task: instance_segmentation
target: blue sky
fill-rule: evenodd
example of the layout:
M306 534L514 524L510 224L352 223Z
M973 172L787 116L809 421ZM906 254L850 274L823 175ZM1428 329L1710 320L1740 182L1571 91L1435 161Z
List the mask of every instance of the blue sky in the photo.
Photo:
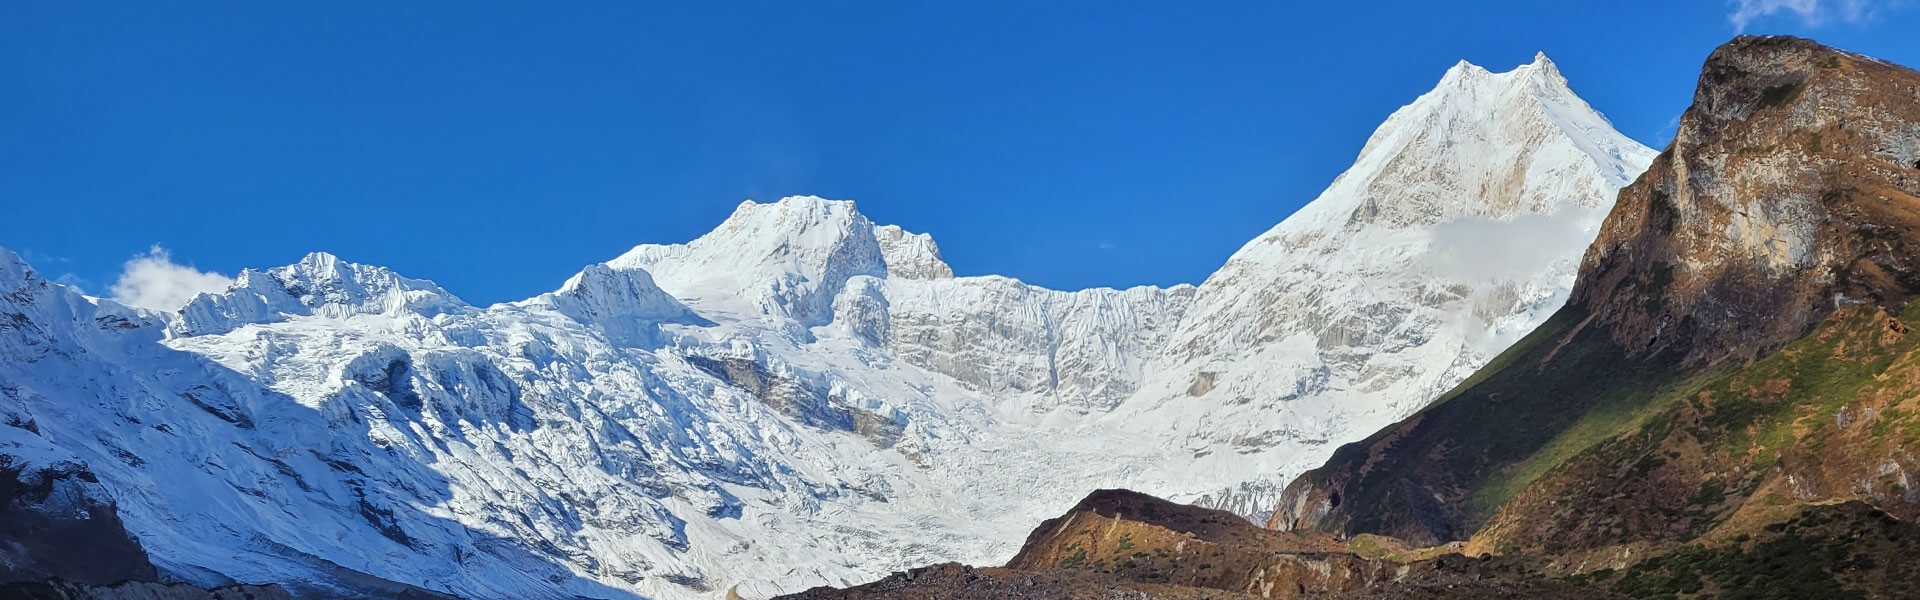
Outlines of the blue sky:
M436 281L475 304L518 299L551 289L584 265L609 259L637 243L686 241L713 227L741 200L806 194L855 199L873 220L933 234L960 274L1003 274L1058 288L1199 282L1236 249L1298 208L1348 165L1373 127L1462 58L1501 71L1547 51L1581 94L1631 137L1662 147L1690 97L1700 60L1736 32L1798 34L1909 65L1920 65L1920 8L1867 0L1623 2L1225 2L1194 4L1131 2L967 3L568 3L544 10L535 3L389 2L4 3L0 11L0 245L22 253L41 270L106 294L130 259L161 244L176 262L223 273L288 263L315 249Z

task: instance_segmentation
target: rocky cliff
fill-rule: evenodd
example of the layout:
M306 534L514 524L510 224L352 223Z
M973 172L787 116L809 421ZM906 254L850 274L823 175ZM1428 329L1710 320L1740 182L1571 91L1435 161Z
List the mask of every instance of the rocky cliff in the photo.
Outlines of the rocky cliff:
M1620 198L1586 257L1571 303L1546 324L1434 406L1339 453L1331 462L1294 482L1269 525L1281 529L1388 534L1422 543L1468 540L1479 551L1590 555L1573 563L1600 565L1608 547L1685 543L1760 527L1808 505L1857 499L1898 516L1913 516L1905 399L1909 302L1919 289L1920 225L1920 73L1800 39L1745 37L1712 53L1675 141Z

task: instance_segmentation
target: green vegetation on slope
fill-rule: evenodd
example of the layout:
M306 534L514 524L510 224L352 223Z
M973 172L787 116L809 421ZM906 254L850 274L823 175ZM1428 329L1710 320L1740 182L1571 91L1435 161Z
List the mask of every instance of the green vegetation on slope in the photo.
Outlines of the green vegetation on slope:
M1585 447L1564 460L1544 451L1558 465L1535 479L1477 534L1471 547L1493 551L1559 554L1637 542L1676 545L1709 536L1717 541L1758 530L1809 504L1852 499L1866 500L1897 515L1914 516L1916 496L1905 489L1912 479L1910 459L1902 459L1920 427L1912 391L1920 378L1920 336L1910 335L1907 322L1920 317L1920 303L1894 317L1871 305L1851 305L1834 312L1803 337L1752 363L1723 365L1669 386L1637 416L1620 422L1619 430L1595 443L1568 441Z
M1567 579L1574 584L1607 588L1630 597L1647 600L1673 600L1697 598L1732 600L1862 599L1873 597L1912 598L1920 591L1920 573L1896 566L1920 552L1920 529L1859 502L1811 506L1791 518L1768 526L1756 536L1742 538L1730 545L1718 547L1687 545L1641 562L1616 577L1611 571Z
M1593 445L1642 423L1652 407L1679 397L1680 393L1661 393L1689 372L1664 353L1632 357L1601 329L1582 326L1588 315L1581 307L1568 306L1421 414L1364 442L1342 448L1322 472L1341 471L1360 474L1345 487L1340 509L1351 517L1344 531L1386 533L1423 546L1463 538L1521 489L1557 465ZM1436 506L1434 496L1413 487L1441 491L1447 502ZM1421 527L1395 526L1415 522Z
M1906 362L1920 345L1920 336L1906 336L1904 323L1920 317L1920 303L1908 306L1895 321L1882 312L1859 307L1837 313L1816 331L1771 356L1710 387L1715 390L1699 397L1695 405L1707 414L1703 425L1726 433L1721 446L1726 453L1754 455L1754 468L1766 468L1780 461L1781 453L1796 444L1815 453L1837 432L1841 413L1851 405L1884 390L1890 385L1905 386L1905 382L1886 376L1897 362ZM1907 416L1897 409L1880 413L1875 432L1908 436L1911 428L1898 425ZM1877 441L1883 444L1897 441L1890 434Z

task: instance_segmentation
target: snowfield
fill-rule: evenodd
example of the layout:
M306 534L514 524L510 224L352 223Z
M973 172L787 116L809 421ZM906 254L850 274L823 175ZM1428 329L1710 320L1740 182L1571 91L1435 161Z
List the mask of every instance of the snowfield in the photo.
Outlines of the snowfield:
M84 463L100 481L71 493L107 498L167 575L194 583L285 582L311 593L361 593L400 583L474 598L721 597L732 587L748 599L867 579L941 560L998 564L1015 552L1030 528L1098 488L1123 487L1262 517L1283 482L1353 441L1420 409L1564 303L1580 258L1616 193L1650 163L1654 153L1613 130L1543 57L1505 74L1463 63L1378 128L1353 166L1307 207L1244 247L1200 286L1056 291L997 276L955 277L930 237L872 223L849 202L806 197L743 204L714 231L686 244L639 246L528 300L476 308L431 282L317 253L289 266L243 272L226 293L201 295L175 314L127 308L51 282L0 249L0 387L0 450L18 466Z

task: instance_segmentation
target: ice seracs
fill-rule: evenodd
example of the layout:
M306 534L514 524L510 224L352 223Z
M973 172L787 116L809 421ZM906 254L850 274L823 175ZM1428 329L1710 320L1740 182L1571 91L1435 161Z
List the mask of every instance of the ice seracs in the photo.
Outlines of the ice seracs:
M1375 131L1353 166L1312 203L1243 248L1201 285L1059 291L999 276L955 276L931 237L872 222L850 202L803 197L740 205L716 230L684 244L639 246L528 300L475 308L430 282L316 253L286 267L245 271L227 292L199 296L180 312L157 315L87 298L0 259L0 290L36 289L0 298L0 411L40 425L5 453L55 448L92 467L135 533L171 576L194 582L283 581L322 591L405 585L473 597L719 597L731 585L750 597L864 580L907 566L943 561L998 562L1013 554L1030 526L1100 487L1123 487L1255 513L1270 509L1271 484L1322 460L1335 447L1420 408L1562 303L1591 226L1653 153L1613 131L1543 58L1505 74L1462 65ZM1546 227L1559 234L1526 248L1537 260L1495 263L1503 242Z

